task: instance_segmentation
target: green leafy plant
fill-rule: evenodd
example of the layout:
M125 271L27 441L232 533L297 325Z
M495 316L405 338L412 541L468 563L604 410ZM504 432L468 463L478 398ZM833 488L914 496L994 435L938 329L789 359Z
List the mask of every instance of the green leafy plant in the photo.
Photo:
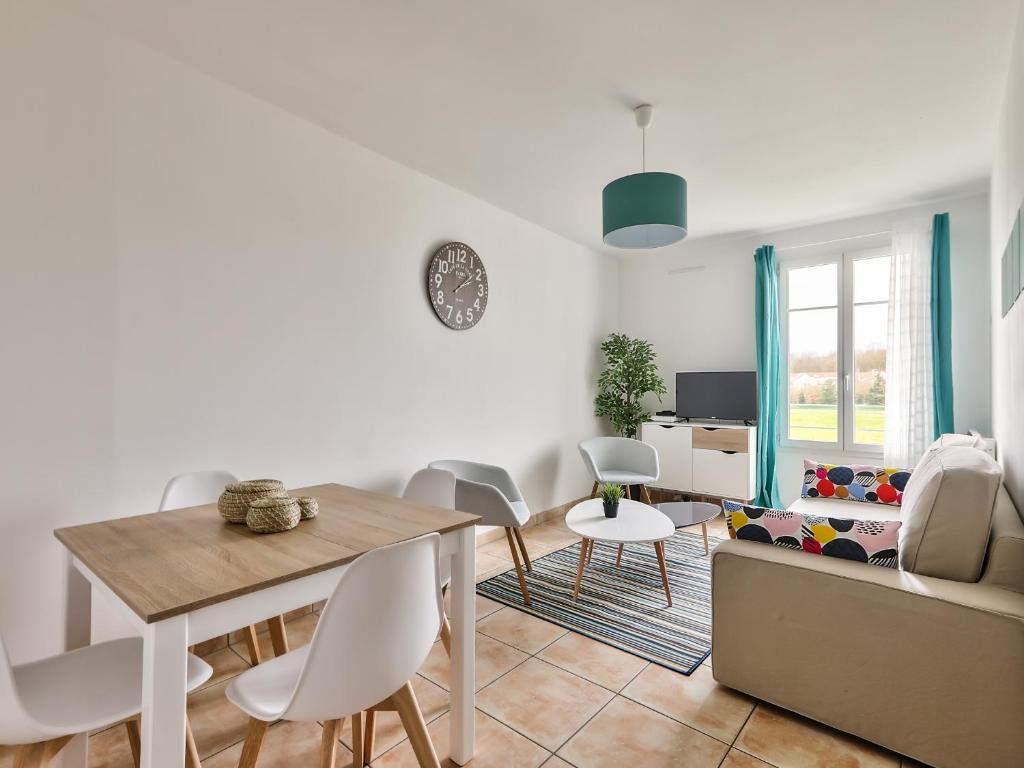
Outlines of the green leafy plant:
M648 394L658 395L659 401L666 392L666 386L658 371L655 351L649 342L613 332L602 342L601 349L605 356L605 365L598 379L598 393L595 399L595 415L607 417L616 431L624 437L635 438L640 424L650 417L650 413L642 404L643 397Z
M601 486L601 496L604 503L611 504L616 504L622 499L624 494L622 486L612 483L606 483Z

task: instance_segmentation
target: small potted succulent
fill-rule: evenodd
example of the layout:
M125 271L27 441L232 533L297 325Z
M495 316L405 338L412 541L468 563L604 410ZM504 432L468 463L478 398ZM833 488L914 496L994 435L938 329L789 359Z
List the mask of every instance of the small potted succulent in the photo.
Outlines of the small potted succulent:
M624 494L621 486L613 483L604 483L601 488L601 495L603 503L604 514L608 518L616 518L618 513L619 503Z

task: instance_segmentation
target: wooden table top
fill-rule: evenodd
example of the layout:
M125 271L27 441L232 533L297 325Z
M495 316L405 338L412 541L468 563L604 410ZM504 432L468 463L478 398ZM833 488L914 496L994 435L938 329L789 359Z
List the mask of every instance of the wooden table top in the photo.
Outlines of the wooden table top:
M327 484L288 491L293 496L313 496L319 501L319 515L284 533L256 534L243 525L226 523L214 504L148 514L58 529L54 533L58 540L148 624L347 563L369 550L433 532L444 533L473 525L480 519L476 516L337 484Z

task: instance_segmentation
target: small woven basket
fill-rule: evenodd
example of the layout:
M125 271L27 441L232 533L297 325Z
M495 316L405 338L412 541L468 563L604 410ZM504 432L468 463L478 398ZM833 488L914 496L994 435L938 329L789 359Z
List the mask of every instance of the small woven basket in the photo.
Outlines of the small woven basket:
M299 522L301 514L298 500L287 497L270 497L255 500L250 503L246 521L247 526L256 533L273 533L286 531L296 527Z
M297 499L300 509L301 519L304 520L315 518L318 512L318 503L317 498L305 496Z
M281 498L287 496L284 486L280 481L261 479L229 484L218 500L218 509L222 517L230 523L244 524L249 510L250 503L259 499L272 498Z

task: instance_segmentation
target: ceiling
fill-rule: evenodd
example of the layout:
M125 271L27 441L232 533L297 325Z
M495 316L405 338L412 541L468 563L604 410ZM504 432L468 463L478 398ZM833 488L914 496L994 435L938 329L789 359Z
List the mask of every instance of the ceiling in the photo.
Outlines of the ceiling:
M654 122L647 135L647 168L679 173L688 179L690 238L765 230L922 202L981 187L986 180L1018 0L617 0L293 0L87 0L92 15L166 54L405 164L581 243L601 249L601 189L609 180L640 169L640 137L630 110L643 101L655 105Z

